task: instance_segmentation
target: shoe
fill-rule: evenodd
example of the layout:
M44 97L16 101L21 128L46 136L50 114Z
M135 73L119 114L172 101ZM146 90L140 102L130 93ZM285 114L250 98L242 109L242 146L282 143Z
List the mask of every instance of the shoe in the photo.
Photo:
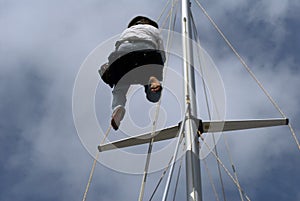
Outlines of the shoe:
M151 102L155 103L158 102L161 96L162 87L160 83L157 79L158 78L152 77L149 80L149 84L147 85L145 85L145 90L147 99Z
M116 107L113 112L111 122L111 126L112 126L114 130L118 130L119 126L120 126L120 122L121 122L125 114L125 110L126 111L124 107L125 106L120 105Z

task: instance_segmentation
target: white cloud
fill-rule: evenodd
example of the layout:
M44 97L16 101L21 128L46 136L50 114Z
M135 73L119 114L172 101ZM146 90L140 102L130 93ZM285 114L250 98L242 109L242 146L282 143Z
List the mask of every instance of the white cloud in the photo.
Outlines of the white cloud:
M62 2L58 1L41 2L35 1L20 2L6 1L1 9L0 20L1 29L0 36L1 79L0 94L2 102L1 111L8 108L8 102L12 102L17 105L9 109L10 113L14 114L23 131L19 142L11 145L12 149L17 145L21 146L12 154L7 156L6 167L22 172L25 176L17 181L12 172L3 172L11 175L12 190L5 194L23 200L15 193L23 191L24 199L30 195L34 197L43 196L47 198L52 196L54 190L45 188L48 184L53 187L60 188L64 200L72 200L81 198L87 181L92 159L81 144L75 132L72 120L71 104L72 92L75 77L81 63L90 51L108 38L122 31L132 17L137 14L145 14L155 19L159 13L164 4L151 1L117 1L100 2L91 0L79 3L71 1ZM297 16L294 11L300 6L297 1L265 1L261 2L231 1L207 2L209 10L214 17L225 18L228 13L245 10L245 14L236 17L242 21L246 19L245 23L258 23L262 21L268 25L265 30L269 33L274 29L272 42L279 47L267 52L256 52L256 59L248 59L250 63L254 65L254 71L289 117L294 118L299 117L299 93L296 87L300 84L298 67L292 55L286 57L276 64L272 55L277 54L283 41L287 41L286 32L291 30L285 30L284 19ZM231 134L233 154L238 162L238 166L243 178L251 178L253 182L266 172L264 163L293 151L294 145L292 140L280 140L288 133L287 129L273 130L260 133L246 133L243 137L238 134ZM260 95L256 95L257 86L248 84L251 79L247 78L232 56L227 57L225 50L223 58L216 63L222 63L226 90L230 101L228 116L235 118L261 115L257 111L269 112L275 114L272 107L260 105L266 100ZM111 196L117 200L131 200L136 199L141 180L141 176L123 175L112 171L98 164L89 195L90 200L96 197L110 200ZM265 41L256 40L262 44L256 45L244 35L246 46L250 47L251 55L262 47ZM34 89L27 83L32 81L30 75L23 72L33 72L38 78L33 84L41 87ZM32 186L41 187L43 195L31 194ZM56 177L46 181L39 178L50 178L52 174L59 174L59 179L55 181ZM35 90L42 94L42 98L36 98ZM32 115L31 111L38 112L39 119ZM27 142L30 147L26 147L22 140ZM211 47L215 53L218 47ZM98 105L96 109L103 110ZM109 122L109 117L103 120ZM131 184L136 188L130 189ZM19 116L21 110L24 115ZM149 184L155 183L154 179ZM295 164L299 163L296 158Z

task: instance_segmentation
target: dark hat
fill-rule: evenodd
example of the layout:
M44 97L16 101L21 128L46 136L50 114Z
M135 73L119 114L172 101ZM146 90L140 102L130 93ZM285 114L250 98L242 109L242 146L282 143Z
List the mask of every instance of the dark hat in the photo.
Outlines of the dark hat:
M135 25L135 23L143 19L145 19L149 21L149 24L157 28L158 28L158 24L154 21L144 16L138 16L134 18L133 18L128 25L128 28L134 25Z

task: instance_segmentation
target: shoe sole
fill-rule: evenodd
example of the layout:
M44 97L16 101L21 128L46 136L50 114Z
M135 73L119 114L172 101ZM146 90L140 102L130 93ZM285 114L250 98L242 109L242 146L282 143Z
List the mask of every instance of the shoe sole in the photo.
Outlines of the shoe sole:
M121 121L120 121L118 126L114 119L113 117L111 121L111 126L112 126L114 130L118 130L119 126ZM120 120L121 119L122 120L124 116L125 112L125 109L123 108L118 108L116 112L114 113L118 113L120 109L121 111L122 109L121 113L122 112Z

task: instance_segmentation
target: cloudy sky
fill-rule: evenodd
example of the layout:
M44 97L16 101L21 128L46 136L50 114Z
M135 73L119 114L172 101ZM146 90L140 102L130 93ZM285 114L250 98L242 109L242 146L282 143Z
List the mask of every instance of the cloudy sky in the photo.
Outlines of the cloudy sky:
M22 201L27 200L82 200L83 195L98 142L94 141L95 149L84 143L90 139L90 134L78 134L73 119L72 105L73 91L80 68L90 53L97 47L105 47L99 58L99 63L106 60L107 54L110 50L105 42L116 35L120 34L132 17L143 14L157 20L167 1L134 0L128 1L123 0L51 1L33 1L0 0L0 112L1 116L0 123L1 130L0 139L0 200ZM300 61L299 15L300 3L296 0L280 0L249 1L239 0L205 1L201 2L259 79L290 120L299 138L300 102L300 71L299 67ZM300 201L299 184L299 150L287 126L223 134L218 146L220 156L229 169L230 165L224 143L228 142L241 185L251 200L285 200ZM280 114L271 104L203 15L193 1L193 12L202 44L215 63L223 80L226 97L226 119L279 118ZM120 172L116 168L98 163L87 200L137 200L142 176L138 174L128 174ZM106 130L109 121L111 96L109 87L102 83L95 70L96 84L86 90L95 89L92 99L96 100L94 109L101 128L100 133ZM149 123L148 111L154 106L146 102L142 91L137 90L132 96L127 115L141 128ZM166 90L162 104L167 126L180 122L181 114L176 111L178 104L173 96L175 92ZM204 200L216 200L212 190L206 168L202 164L203 192ZM239 195L231 180L223 170L224 179L227 200L239 200ZM221 200L221 191L215 160L210 156L206 160ZM161 174L161 171L150 174L145 201L149 198ZM177 193L177 200L185 200L184 164ZM154 200L160 200L164 185L161 185ZM123 134L112 132L110 139L119 139ZM80 120L81 125L90 126L89 118ZM205 110L199 109L199 116L208 119ZM175 65L170 62L170 69L180 69L180 64ZM147 146L131 151L147 151ZM177 17L175 31L180 31ZM82 104L81 111L90 107ZM144 164L143 160L132 163ZM164 16L158 24L162 25ZM165 88L170 90L172 85Z

